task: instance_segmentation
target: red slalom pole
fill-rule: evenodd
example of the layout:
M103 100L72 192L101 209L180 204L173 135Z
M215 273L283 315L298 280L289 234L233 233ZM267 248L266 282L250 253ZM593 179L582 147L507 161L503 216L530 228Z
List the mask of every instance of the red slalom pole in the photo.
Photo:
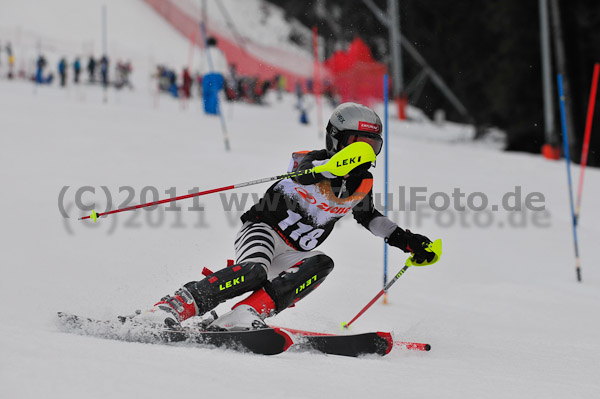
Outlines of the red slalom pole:
M592 83L590 93L586 123L584 139L581 158L581 166L579 184L575 212L576 221L579 216L582 192L584 176L584 173L587 162L593 117L594 112L598 81L600 70L600 64L595 62L593 73Z

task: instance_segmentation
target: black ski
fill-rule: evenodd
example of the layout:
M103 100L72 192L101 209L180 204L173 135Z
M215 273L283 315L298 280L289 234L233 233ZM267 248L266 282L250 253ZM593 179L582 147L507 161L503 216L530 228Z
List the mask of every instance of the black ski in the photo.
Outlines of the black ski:
M294 342L294 347L298 350L312 350L328 354L355 357L366 355L376 355L383 356L387 354L392 350L394 343L390 332L372 332L359 334L345 335L338 335L318 333L281 327L280 329L291 335Z
M389 332L373 332L349 335L337 335L312 332L281 327L275 327L246 331L205 331L198 327L184 327L180 329L174 329L161 326L138 323L128 318L120 318L116 320L100 320L59 312L58 316L59 326L64 331L77 334L131 342L161 344L177 343L219 347L240 351L266 355L272 355L281 353L292 347L297 351L315 351L327 354L356 357L364 355L376 355L383 356L389 353L394 346L394 342Z
M188 343L226 348L240 351L266 355L278 354L288 349L292 342L288 334L277 328L267 328L248 331L203 331L197 328L185 327L181 329L172 329L160 326L153 326L133 322L128 319L104 321L58 312L59 326L65 331L85 335L131 342L152 343Z
M357 357L358 356L373 354L383 356L389 353L393 346L393 342L380 334L389 334L372 332L354 335L315 336L311 336L305 337L306 343L314 350L328 354Z

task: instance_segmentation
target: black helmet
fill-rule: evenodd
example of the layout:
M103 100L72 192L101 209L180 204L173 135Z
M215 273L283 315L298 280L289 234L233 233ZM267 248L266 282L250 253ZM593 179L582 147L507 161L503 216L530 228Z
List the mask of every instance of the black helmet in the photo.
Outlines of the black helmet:
M326 148L331 156L346 146L354 142L359 141L366 142L372 146L376 154L380 152L383 144L382 135L382 124L380 119L376 113L371 109L363 105L351 102L347 102L340 105L335 109L328 123L326 131Z

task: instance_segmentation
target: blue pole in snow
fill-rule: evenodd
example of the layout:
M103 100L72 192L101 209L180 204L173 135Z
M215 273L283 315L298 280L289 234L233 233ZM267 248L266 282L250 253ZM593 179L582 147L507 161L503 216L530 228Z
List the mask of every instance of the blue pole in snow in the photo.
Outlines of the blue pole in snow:
M571 175L569 146L566 123L565 105L564 102L565 100L563 90L562 75L558 73L557 78L558 82L559 100L563 140L563 148L565 156L567 168L568 185L572 220L574 242L576 262L576 267L577 281L581 282L580 260L579 255L577 231L577 220L575 214L572 189L572 180Z
M217 112L220 118L225 145L226 150L229 151L230 147L228 135L227 131L224 117L221 108L219 98L217 92ZM208 48L207 40L208 40L204 23L203 20L200 24L201 35L203 39L205 51L210 72L214 72L212 60L209 53Z
M387 218L388 214L388 178L389 174L388 167L388 150L389 146L388 125L388 76L386 73L383 80L384 102L384 146L383 144L384 150L384 214ZM384 243L384 265L383 282L384 288L387 284L388 264L388 247L387 243ZM387 292L384 295L384 303L387 303Z

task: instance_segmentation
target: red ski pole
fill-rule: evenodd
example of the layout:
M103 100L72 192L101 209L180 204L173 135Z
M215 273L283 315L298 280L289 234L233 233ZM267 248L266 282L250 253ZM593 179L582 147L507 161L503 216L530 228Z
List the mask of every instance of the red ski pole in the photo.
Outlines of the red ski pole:
M353 169L362 164L376 161L376 155L373 149L369 144L362 142L354 142L337 153L325 164L317 166L311 169L302 170L271 177L236 184L195 193L132 206L100 213L98 213L94 210L91 215L79 218L79 220L92 219L95 223L97 218L103 216L157 205L223 191L254 185L276 180L296 177L312 173L320 173L326 171L338 176L345 176Z
M435 256L433 260L429 262L417 263L414 260L414 256L412 256L406 260L405 266L395 275L393 279L388 282L384 287L356 316L346 323L342 323L342 327L346 329L372 306L383 294L387 292L392 285L406 272L410 266L427 266L436 263L439 259L442 253L442 243L440 238L432 243L430 243L426 249L427 251L435 253Z
M342 326L347 329L349 328L351 324L369 309L383 294L387 292L387 291L397 280L397 279L401 277L410 266L408 263L411 258L409 258L406 265L395 275L393 279L389 281L379 293L353 318L347 323L343 323Z
M241 183L222 187L176 197L161 200L132 206L109 211L101 213L96 213L94 210L91 215L79 218L79 220L91 219L95 222L98 217L147 207L190 198L209 194L257 184L289 177L293 177L301 175L303 173L292 173L284 175L276 176L259 180Z

